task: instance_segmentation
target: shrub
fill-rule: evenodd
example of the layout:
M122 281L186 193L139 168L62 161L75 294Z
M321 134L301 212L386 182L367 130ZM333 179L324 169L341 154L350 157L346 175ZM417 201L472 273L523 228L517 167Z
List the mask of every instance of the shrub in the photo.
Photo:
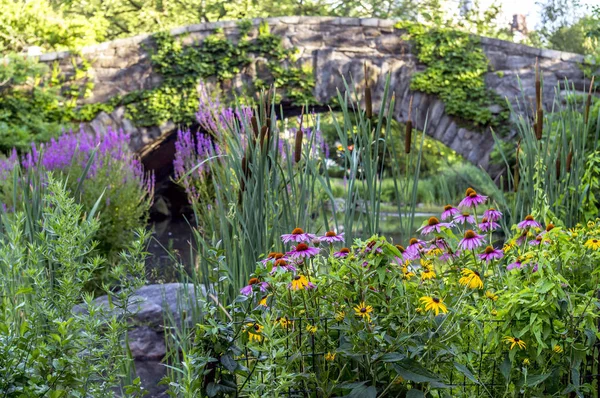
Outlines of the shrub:
M43 184L30 185L32 197L37 199L24 204L25 210L2 215L0 222L0 289L3 293L0 302L0 393L6 397L25 397L42 396L57 397L72 396L105 397L108 391L122 388L132 366L131 360L122 345L126 338L130 300L133 292L143 284L145 240L149 237L143 230L122 255L123 261L110 272L110 279L120 281L120 290L114 293L110 284L105 285L105 292L111 296L115 313L109 313L93 303L92 296L86 293L85 287L106 259L91 254L95 247L94 237L101 226L93 213L85 214L84 207L69 197L62 182L48 175ZM133 393L140 392L138 379L128 390ZM74 311L73 306L83 303L88 311ZM28 234L28 227L35 225L36 234ZM39 205L39 218L33 214ZM122 313L125 318L116 317L116 311Z
M153 187L153 176L145 176L141 165L128 147L129 138L126 134L109 131L104 135L89 135L83 132L76 133L71 132L51 141L47 144L31 145L31 151L19 157L15 149L9 158L0 161L0 203L10 211L22 210L23 191L15 191L12 175L20 160L25 169L38 170L43 177L47 172L54 172L56 177L64 183L66 188L83 206L86 212L91 212L100 197L97 207L100 223L94 237L99 241L98 249L112 256L127 246L133 237L133 230L145 226L147 214L151 203Z

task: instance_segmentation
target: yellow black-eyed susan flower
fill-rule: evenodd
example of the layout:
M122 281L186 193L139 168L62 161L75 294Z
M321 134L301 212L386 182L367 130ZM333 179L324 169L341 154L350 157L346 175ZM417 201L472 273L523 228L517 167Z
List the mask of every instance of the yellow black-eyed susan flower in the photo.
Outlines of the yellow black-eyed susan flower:
M345 312L343 311L337 311L335 315L335 320L339 322L342 322L344 320L345 316Z
M423 269L423 271L421 273L421 280L423 281L432 279L436 277L436 273L431 269Z
M370 314L373 310L372 306L368 305L363 301L358 305L354 307L355 313L358 316L370 320Z
M329 362L335 361L336 353L328 352L324 355L324 359Z
M530 360L527 358L526 357L523 361L523 365L526 366L530 365Z
M483 289L483 283L481 279L480 274L476 271L468 269L463 269L461 273L463 276L458 280L461 285L467 286L472 289Z
M308 324L306 327L306 331L311 334L317 333L316 332L317 330L317 326L315 325Z
M553 348L553 351L556 353L561 353L563 352L563 348L559 345L555 345Z
M441 310L442 313L448 313L447 308L442 299L441 298L425 296L420 298L420 301L425 304L425 310L430 311L434 311L435 315L437 316Z
M261 342L264 340L264 336L262 334L263 326L257 323L249 323L247 324L246 325L246 332L248 335L249 341L252 342L252 341Z
M599 250L600 248L600 239L592 238L590 239L588 239L584 244L585 247L594 250Z
M291 283L289 284L289 288L292 290L301 290L305 289L309 287L309 282L305 276L301 275L296 275L293 279Z
M498 299L498 295L493 292L488 290L488 291L485 292L485 297L490 300L493 301L497 301Z
M505 342L511 345L510 347L511 351L515 346L518 346L518 348L522 349L526 348L526 343L522 340L516 337L506 336L505 335L504 340Z

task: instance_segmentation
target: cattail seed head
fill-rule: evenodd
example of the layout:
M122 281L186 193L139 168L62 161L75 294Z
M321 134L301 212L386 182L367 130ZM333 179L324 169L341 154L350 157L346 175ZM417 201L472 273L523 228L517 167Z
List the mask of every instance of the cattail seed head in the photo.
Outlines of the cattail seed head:
M251 119L252 130L253 130L255 138L258 138L259 134L259 130L257 118L254 116L252 116Z
M295 139L294 160L296 163L300 162L302 153L303 132L301 128L299 128L296 133Z
M264 151L265 148L265 141L266 141L268 145L268 139L269 127L265 126L262 126L260 134L260 138L261 146Z
M412 122L413 121L409 120L406 122L405 139L405 154L409 154L411 150L412 138Z
M556 178L558 179L560 178L561 166L561 161L559 156L556 161Z
M572 150L570 150L567 156L566 165L566 171L569 172L571 171L572 160L573 158L573 154Z
M536 132L536 136L537 140L541 140L542 136L543 128L543 110L540 108L538 108L537 113Z

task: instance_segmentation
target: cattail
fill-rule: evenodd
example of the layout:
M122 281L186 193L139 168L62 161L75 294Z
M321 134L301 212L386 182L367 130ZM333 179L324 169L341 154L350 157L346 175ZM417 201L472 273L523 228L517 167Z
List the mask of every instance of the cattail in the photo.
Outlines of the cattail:
M366 117L367 119L371 119L373 114L372 109L372 102L371 89L369 86L368 78L367 73L367 67L365 62L364 64L364 68L365 90L365 97Z
M302 153L302 149L303 133L301 126L300 127L296 132L295 141L294 159L296 163L300 162Z
M259 130L257 118L254 116L252 116L251 119L251 123L255 138L258 138L259 134Z
M584 123L587 125L589 117L589 113L591 105L592 95L592 90L594 83L595 76L592 76L592 78L590 84L589 90L586 102L584 116Z
M543 125L543 110L540 108L538 108L537 111L536 134L537 141L542 139Z
M556 178L558 179L560 178L561 166L561 161L559 156L556 161Z
M409 102L408 119L406 123L405 138L405 154L409 154L411 150L412 138L412 128L413 128L411 119L412 107L413 98L412 95Z
M243 156L241 163L242 173L242 175L240 179L240 193L244 191L245 189L245 181L249 175L249 171L247 157Z
M567 156L566 165L566 171L569 172L571 171L571 166L572 162L573 154L572 150L570 150Z
M537 109L541 109L542 93L541 80L539 70L539 63L537 58L536 57L535 73L536 71L535 79L536 99L536 103Z
M520 139L517 146L516 154L516 158L514 174L514 192L518 192L519 178L519 159L520 143Z
M269 136L269 127L265 125L266 126L262 126L260 136L261 147L264 151L265 149L265 142L266 142L268 146Z

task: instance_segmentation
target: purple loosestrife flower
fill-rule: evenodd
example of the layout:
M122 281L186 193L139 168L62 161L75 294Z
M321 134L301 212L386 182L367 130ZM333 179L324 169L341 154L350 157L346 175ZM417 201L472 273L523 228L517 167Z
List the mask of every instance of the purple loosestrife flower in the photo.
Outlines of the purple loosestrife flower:
M524 220L517 224L518 228L522 229L529 228L541 228L541 225L536 221L532 215L527 215Z
M337 252L334 253L334 257L338 258L342 258L346 257L350 255L350 251L347 247L343 247L345 248L342 248Z
M475 220L473 216L466 212L464 212L460 214L456 216L455 216L453 221L458 224L462 224L464 225L466 223L475 224Z
M316 256L319 252L319 248L310 247L304 243L300 243L294 247L290 252L285 253L292 258L310 258Z
M479 254L478 256L482 259L489 263L491 261L494 259L501 259L504 255L503 251L499 249L495 249L491 246L487 246L485 249L484 253Z
M489 220L485 217L484 217L481 222L478 226L480 230L485 232L488 231L492 231L498 228L499 228L499 224L493 221Z
M476 207L477 205L482 204L487 200L487 196L479 195L473 188L467 188L465 198L459 203L459 207L468 208Z
M431 232L435 232L440 233L443 227L444 228L450 228L452 224L446 223L440 223L440 221L435 217L430 217L426 225L420 228L419 232L420 230L422 235L427 235L431 233Z
M497 221L502 217L502 213L499 211L493 208L490 208L484 212L483 217L486 218L491 221Z
M465 250L472 250L482 245L484 241L484 237L475 233L473 230L467 230L464 235L464 237L459 243L459 247Z
M294 242L298 243L303 242L309 242L316 238L315 234L306 233L300 228L295 228L291 234L285 234L281 235L281 240L282 238L283 243Z
M444 208L444 210L441 215L441 219L444 220L451 218L455 215L459 213L459 209L456 208L450 205L446 205Z
M344 240L344 233L337 234L336 232L332 231L328 231L324 236L317 238L322 242L326 242L330 243L339 242L343 242Z

